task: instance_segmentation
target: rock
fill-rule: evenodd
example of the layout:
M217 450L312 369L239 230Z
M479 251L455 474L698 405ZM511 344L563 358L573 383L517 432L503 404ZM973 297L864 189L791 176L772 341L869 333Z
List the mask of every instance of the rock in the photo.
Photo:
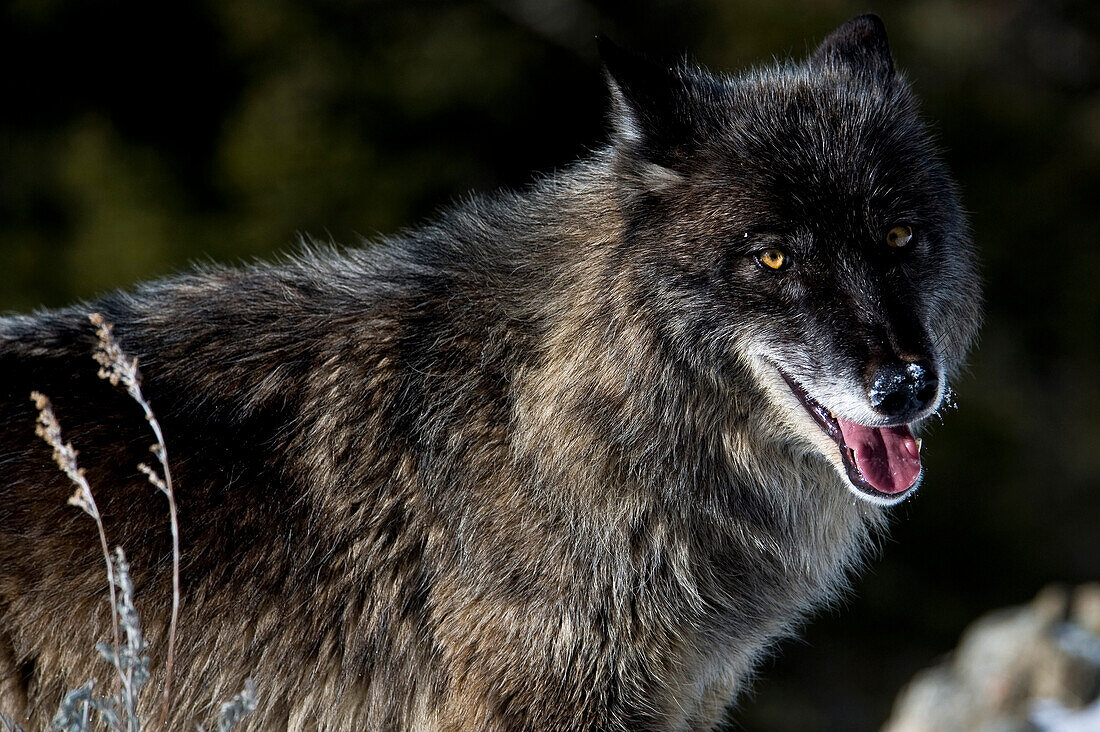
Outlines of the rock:
M1100 729L1100 584L1085 584L1071 591L1059 585L1046 588L1028 605L993 612L974 622L964 633L957 649L941 664L918 673L899 696L882 732L1015 732L1019 731L1072 732Z

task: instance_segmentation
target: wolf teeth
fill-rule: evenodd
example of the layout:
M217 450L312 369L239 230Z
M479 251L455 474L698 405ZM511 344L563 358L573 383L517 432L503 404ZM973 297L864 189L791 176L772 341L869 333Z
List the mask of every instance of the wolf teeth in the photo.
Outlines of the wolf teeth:
M918 454L919 453L920 453L922 446L922 442L923 442L922 438L916 438L915 440Z

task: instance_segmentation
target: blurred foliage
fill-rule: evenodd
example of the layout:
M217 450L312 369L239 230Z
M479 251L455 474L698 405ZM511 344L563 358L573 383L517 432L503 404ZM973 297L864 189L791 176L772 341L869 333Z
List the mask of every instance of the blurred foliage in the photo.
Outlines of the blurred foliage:
M0 99L0 307L19 309L63 303L186 267L195 260L235 261L292 250L301 232L346 243L413 224L468 190L523 185L534 171L550 171L603 142L606 99L592 36L598 31L660 58L689 53L711 67L734 69L776 57L804 54L833 27L867 6L846 0L637 0L486 0L482 2L352 2L348 0L226 0L171 4L122 1L12 0L0 7ZM749 730L872 729L883 721L899 685L951 646L966 622L991 607L1025 600L1047 581L1100 579L1100 249L1091 233L1100 193L1100 6L1090 0L902 0L882 9L897 57L918 88L957 175L986 264L988 313L981 346L958 390L960 407L926 441L928 480L920 495L896 511L895 530L845 606L812 622L803 641L786 645L736 719Z

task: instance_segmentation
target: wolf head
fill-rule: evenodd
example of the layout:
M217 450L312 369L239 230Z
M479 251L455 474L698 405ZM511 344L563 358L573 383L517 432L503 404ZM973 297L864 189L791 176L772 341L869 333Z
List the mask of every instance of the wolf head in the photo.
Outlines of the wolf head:
M745 374L764 397L765 418L783 426L783 434L829 459L854 494L876 504L893 504L912 494L921 480L920 446L911 429L938 410L978 328L980 297L976 260L954 187L923 125L909 84L895 69L882 21L868 14L841 26L805 61L727 78L685 65L670 68L648 62L601 41L613 99L614 157L626 226L623 260L648 307L657 308L664 341L690 366L740 384Z

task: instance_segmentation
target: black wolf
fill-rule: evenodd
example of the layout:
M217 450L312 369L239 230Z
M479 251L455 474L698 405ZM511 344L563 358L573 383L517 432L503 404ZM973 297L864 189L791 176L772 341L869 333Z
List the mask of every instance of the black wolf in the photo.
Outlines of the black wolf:
M761 654L811 608L835 596L883 520L883 506L909 497L921 480L919 446L910 429L937 411L977 329L980 295L974 255L954 187L921 121L911 87L895 69L880 19L865 15L838 28L807 60L724 77L693 67L652 64L603 43L613 105L610 145L525 191L475 198L412 233L352 251L311 251L286 264L195 271L73 308L0 320L0 690L0 705L37 725L50 717L63 692L104 671L87 644L110 635L103 568L93 524L65 503L71 489L34 433L33 389L49 394L96 491L109 538L127 548L157 671L163 667L170 545L163 507L135 466L148 458L147 427L138 408L95 374L88 311L102 312L143 372L144 388L169 439L182 525L183 593L172 727L182 729L254 677L263 701L250 724L261 729L665 730L709 728L718 722Z

